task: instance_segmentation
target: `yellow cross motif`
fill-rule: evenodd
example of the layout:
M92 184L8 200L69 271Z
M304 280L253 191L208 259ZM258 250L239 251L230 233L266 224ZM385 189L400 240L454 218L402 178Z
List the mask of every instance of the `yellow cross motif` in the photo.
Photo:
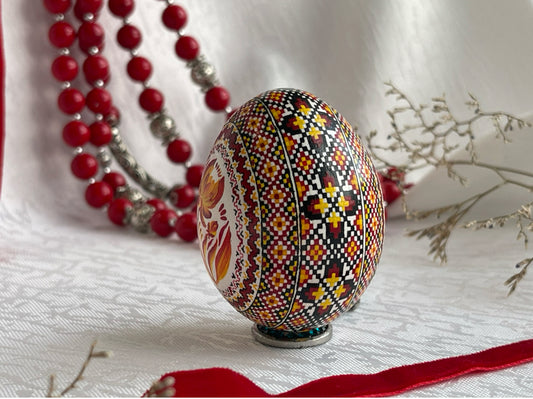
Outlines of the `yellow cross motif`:
M344 212L346 208L350 203L344 198L344 194L343 196L342 194L339 200L338 205L342 210Z
M303 103L298 110L300 111L306 115L309 113L310 109L311 108L306 107Z
M273 108L270 109L272 110L270 110L272 114L276 120L279 120L281 112L281 110Z
M347 290L344 287L344 285L340 285L334 292L337 299L338 298Z
M318 113L315 118L315 122L319 123L323 128L325 125L326 120L322 118Z
M330 298L327 298L321 302L320 305L322 309L325 309L331 305L332 303Z
M330 287L332 287L341 279L334 273L332 273L331 277L327 278L326 281Z
M334 193L337 191L337 187L333 186L330 181L329 183L328 181L328 186L323 190L331 197L333 197Z
M322 213L328 208L328 205L321 197L318 204L315 204L314 208L318 210Z
M319 300L324 294L325 292L323 288L321 287L319 287L317 291L313 292L313 294L312 294L315 298L315 300Z
M337 212L333 211L331 216L327 219L329 223L331 223L333 224L333 228L337 228L341 219L336 213Z
M298 116L296 116L296 120L293 122L294 126L298 126L300 130L304 130L303 129L305 125L305 120Z
M361 215L358 216L360 217L358 217L356 222L359 229L362 230L363 217L362 219Z
M355 190L357 190L359 186L358 183L357 178L355 174L352 174L350 181L350 183L354 189Z
M318 140L316 139L323 133L314 126L310 129L309 134L311 136L312 136L314 140Z

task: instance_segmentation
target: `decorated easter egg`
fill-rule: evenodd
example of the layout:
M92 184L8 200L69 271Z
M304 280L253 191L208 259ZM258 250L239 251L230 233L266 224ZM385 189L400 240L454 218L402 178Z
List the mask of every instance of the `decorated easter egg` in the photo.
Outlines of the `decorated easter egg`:
M384 223L381 187L374 167L358 136L349 124L338 112L310 93L292 89L279 89L266 92L254 98L235 111L220 133L207 159L199 190L198 215L198 233L202 256L208 272L221 294L235 309L254 322L256 337L263 336L276 342L313 340L330 330L329 323L354 304L366 288L373 276L381 253Z

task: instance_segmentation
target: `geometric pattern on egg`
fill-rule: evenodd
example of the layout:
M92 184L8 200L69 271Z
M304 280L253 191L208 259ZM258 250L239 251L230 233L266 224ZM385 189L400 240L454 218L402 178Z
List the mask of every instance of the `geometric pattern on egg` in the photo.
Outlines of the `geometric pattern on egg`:
M292 89L278 89L263 93L237 109L222 129L208 157L200 186L198 209L198 235L203 259L208 272L223 297L237 310L258 325L277 330L300 332L327 325L358 300L374 275L381 254L384 229L384 212L381 188L375 169L357 134L339 113L315 96L304 91Z

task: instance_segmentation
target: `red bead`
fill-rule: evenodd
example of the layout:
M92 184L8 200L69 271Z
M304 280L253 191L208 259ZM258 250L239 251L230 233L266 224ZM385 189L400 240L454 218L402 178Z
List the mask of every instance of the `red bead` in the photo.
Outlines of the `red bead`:
M199 187L203 172L205 166L201 165L192 165L187 169L186 176L186 180L188 184L194 187Z
M145 202L149 205L150 205L156 209L156 211L164 209L166 209L166 205L164 201L158 198L152 198L148 200Z
M110 112L112 105L112 99L110 94L107 90L99 88L95 88L90 90L86 97L86 104L89 109L95 113L102 114L106 114Z
M385 180L382 185L383 197L385 201L389 204L390 204L400 197L402 193L400 189L396 183L392 181L388 180Z
M152 113L159 112L162 108L164 101L163 95L158 90L151 88L147 88L139 95L139 103L141 107L147 112Z
M131 79L142 82L146 81L151 74L152 70L152 66L150 62L145 58L136 56L129 61L127 65L127 72Z
M74 157L71 163L71 171L77 178L82 179L88 179L93 177L97 173L98 169L98 162L95 157L90 154L86 153L81 153Z
M77 14L82 16L86 14L97 14L98 12L101 8L103 4L103 0L77 0L75 7L75 11Z
M173 189L171 193L170 198L172 202L177 208L182 209L186 208L194 202L195 198L195 191L193 187L189 185L183 185Z
M78 70L78 65L75 59L69 56L65 55L61 55L54 60L52 64L51 69L53 75L57 80L65 82L73 80L77 76Z
M91 207L98 208L102 207L110 202L113 198L113 191L111 187L106 183L101 181L97 181L97 182L90 184L87 188L85 192L85 197L86 201Z
M176 139L171 141L167 147L167 155L169 159L173 162L178 163L184 163L191 157L192 149L190 145L187 141L180 139Z
M229 105L230 99L230 94L225 88L220 86L216 86L208 90L205 95L205 100L206 104L211 110L216 111L221 111L225 109Z
M126 225L125 220L129 210L133 208L133 205L131 201L125 198L118 198L111 201L107 210L108 217L111 222L117 225L122 226Z
M109 0L108 6L110 11L115 15L119 17L123 17L123 18L127 16L133 11L134 7L134 1L132 0Z
M181 58L185 60L193 60L198 56L200 48L198 43L193 37L189 36L181 36L176 43L175 48L176 54Z
M178 220L177 213L170 209L163 209L156 211L150 220L150 224L153 231L157 234L162 237L166 237L170 235L174 230L173 224Z
M180 238L184 241L189 242L196 240L197 236L197 217L195 213L186 213L179 217L176 223L175 228L176 232Z
M106 58L102 56L98 55L94 55L86 58L83 64L83 71L86 80L90 85L99 80L102 80L104 83L108 81L110 76L109 71L109 64Z
M71 4L71 0L44 0L43 3L45 7L50 13L59 14L65 13L69 8Z
M58 106L60 110L67 114L74 114L80 112L83 108L85 104L85 100L83 94L79 90L72 88L67 88L60 93L58 97Z
M130 50L136 48L140 43L142 39L141 33L135 26L127 24L120 28L117 34L117 40L120 45L125 48Z
M170 29L177 31L184 27L187 21L187 15L185 10L181 7L177 5L169 5L164 11L162 15L162 19L165 26Z
M88 142L90 138L90 131L87 125L80 121L75 120L66 124L63 129L62 134L63 139L66 144L72 147L82 146Z
M74 28L68 23L63 21L58 21L51 26L48 33L49 40L51 44L58 48L62 48L69 47L73 44L76 36Z
M113 190L115 191L118 187L121 187L126 185L126 180L122 174L117 172L111 172L107 173L103 176L102 181L103 181L110 185Z
M96 47L101 50L104 46L105 32L101 25L95 22L89 22L87 21L82 23L78 31L78 36L79 46L81 50L87 53L92 47Z
M90 125L89 130L90 128L90 140L92 144L99 147L109 144L112 138L112 134L111 129L108 123L103 121L96 121Z

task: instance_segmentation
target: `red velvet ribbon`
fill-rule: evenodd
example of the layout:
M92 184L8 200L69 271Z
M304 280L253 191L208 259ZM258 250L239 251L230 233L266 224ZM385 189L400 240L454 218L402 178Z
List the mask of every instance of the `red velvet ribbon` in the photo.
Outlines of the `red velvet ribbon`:
M394 395L423 386L437 383L468 374L497 370L533 361L533 339L531 339L489 349L476 353L393 368L373 374L356 374L331 376L315 380L278 395L269 394L246 377L234 371L224 368L214 368L175 372L162 375L161 380L169 376L174 378L175 397L264 397L269 396L276 397L332 397L341 396L374 397Z
M5 95L4 90L5 68L4 58L3 43L3 38L1 22L2 18L1 5L0 1L0 195L1 193L2 181L3 163L4 141L4 119L4 101Z

